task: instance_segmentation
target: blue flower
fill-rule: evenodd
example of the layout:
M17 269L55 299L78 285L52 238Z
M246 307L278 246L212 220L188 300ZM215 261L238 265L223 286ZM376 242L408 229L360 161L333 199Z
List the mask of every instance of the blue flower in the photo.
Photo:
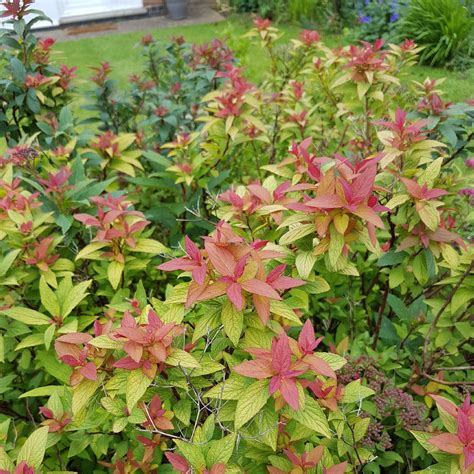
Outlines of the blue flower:
M372 21L372 17L370 16L364 16L360 15L358 19L360 23L365 24L367 24L371 22Z
M399 18L401 16L397 13L392 13L392 15L390 17L390 23L396 22Z

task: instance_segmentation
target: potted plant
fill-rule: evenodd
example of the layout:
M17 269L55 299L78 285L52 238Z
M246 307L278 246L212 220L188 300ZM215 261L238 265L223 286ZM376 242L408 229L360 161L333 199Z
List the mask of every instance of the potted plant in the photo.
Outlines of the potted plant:
M169 18L173 20L181 20L186 18L187 16L188 0L166 0L167 9Z

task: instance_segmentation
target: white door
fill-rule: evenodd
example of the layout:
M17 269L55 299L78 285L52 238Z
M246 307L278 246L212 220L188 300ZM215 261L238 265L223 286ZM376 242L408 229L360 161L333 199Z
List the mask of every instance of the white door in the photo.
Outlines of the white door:
M81 17L81 19L88 16L95 17L104 17L108 16L113 17L115 13L121 12L128 12L133 13L133 10L143 8L143 0L61 0L64 5L64 8L61 17L64 21L76 17Z

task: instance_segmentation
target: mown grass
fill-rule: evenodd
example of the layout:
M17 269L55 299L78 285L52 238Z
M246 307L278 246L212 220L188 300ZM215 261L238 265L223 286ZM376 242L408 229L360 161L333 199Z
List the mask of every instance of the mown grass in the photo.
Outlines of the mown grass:
M117 33L94 38L60 42L55 49L59 51L57 59L69 65L78 66L78 76L82 81L80 90L85 90L87 86L87 80L91 74L90 67L98 65L101 61L107 61L113 66L113 77L118 80L121 84L125 84L131 74L141 73L143 62L137 45L144 33L152 33L155 38L161 40L166 40L175 35L183 35L188 42L201 43L216 38L226 39L245 65L249 80L258 81L264 76L269 60L265 52L250 40L242 37L252 24L245 18L239 17L232 17L222 23L154 29L130 33ZM464 72L454 72L439 68L417 66L412 69L412 79L422 82L427 76L438 79L443 77L447 78L442 87L446 92L446 97L453 102L463 101L474 96L474 69ZM284 34L280 41L284 42L298 35L299 28L295 26L279 26ZM330 47L347 43L347 39L343 36L329 35L323 35L326 42Z

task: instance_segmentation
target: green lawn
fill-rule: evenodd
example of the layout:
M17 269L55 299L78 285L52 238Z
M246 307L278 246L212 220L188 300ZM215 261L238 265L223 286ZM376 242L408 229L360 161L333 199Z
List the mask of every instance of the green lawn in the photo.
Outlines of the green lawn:
M257 81L263 76L268 60L264 52L258 46L252 45L250 41L240 37L250 28L250 22L237 16L221 23L150 30L133 33L115 34L89 39L61 42L55 49L62 52L58 54L57 59L71 66L77 65L79 78L86 80L91 74L89 67L96 65L103 61L108 61L113 67L113 76L124 85L130 75L141 71L142 63L139 50L136 46L143 34L151 32L156 39L166 39L174 35L182 35L190 42L205 42L216 37L228 40L231 47L236 50L238 55L246 66L247 74L250 80ZM474 96L474 68L467 72L455 72L427 67L418 66L413 69L413 79L420 81L427 77L436 78L447 77L446 82L441 86L446 92L446 97L455 102L465 100ZM292 26L280 27L284 33L283 41L297 36L299 28ZM324 35L325 40L331 47L346 42L344 37ZM87 84L83 82L80 89L86 88Z

